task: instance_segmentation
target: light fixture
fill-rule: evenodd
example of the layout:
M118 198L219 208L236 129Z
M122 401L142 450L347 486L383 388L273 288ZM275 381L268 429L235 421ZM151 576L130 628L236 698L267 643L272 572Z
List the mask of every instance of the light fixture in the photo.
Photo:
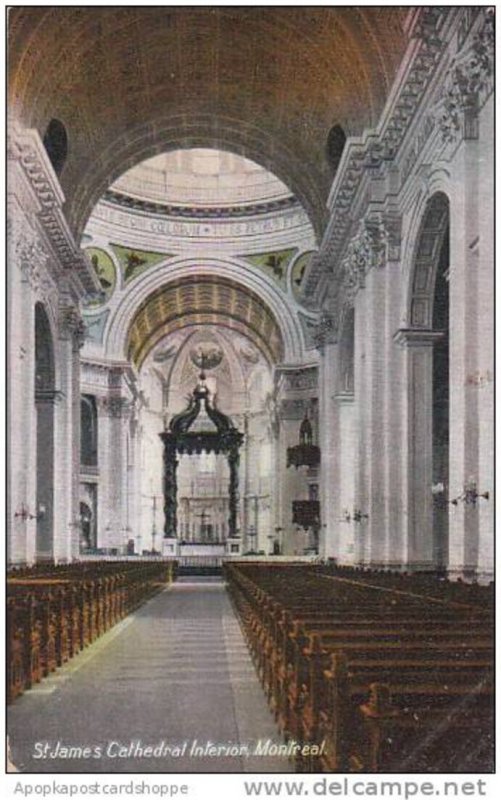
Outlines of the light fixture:
M45 504L41 503L38 506L38 512L35 514L31 513L27 507L22 502L20 509L14 513L14 518L19 518L23 521L36 519L37 520L41 519L45 516L46 512L46 508Z
M456 507L462 501L465 505L476 506L477 500L482 499L489 500L490 495L488 491L480 492L477 491L477 485L475 479L471 478L465 485L462 493L449 502Z
M342 521L349 523L352 521L357 523L361 523L363 519L369 519L369 514L365 513L358 509L354 509L352 514L346 509L344 509Z
M24 521L28 519L33 519L34 517L24 505L24 503L23 503L20 508L19 510L14 513L14 518L19 518Z

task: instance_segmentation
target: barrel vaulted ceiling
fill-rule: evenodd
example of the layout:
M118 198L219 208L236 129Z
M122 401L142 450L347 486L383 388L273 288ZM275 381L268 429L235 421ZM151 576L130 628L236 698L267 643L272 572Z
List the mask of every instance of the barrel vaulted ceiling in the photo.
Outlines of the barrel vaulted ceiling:
M67 218L78 237L94 205L111 183L132 166L155 154L182 147L215 147L244 155L268 169L286 184L304 206L318 234L326 221L326 201L332 177L326 154L327 134L338 123L351 135L376 123L406 46L403 25L408 8L386 7L286 7L18 7L9 10L9 98L11 115L43 134L52 117L63 121L68 133L68 157L60 179L67 199Z
M244 335L254 343L271 364L278 363L283 359L284 349L282 334L273 314L266 304L252 291L230 280L208 275L199 274L171 282L149 296L134 315L128 333L128 356L139 369L145 358L158 343L175 331L194 326L215 324Z

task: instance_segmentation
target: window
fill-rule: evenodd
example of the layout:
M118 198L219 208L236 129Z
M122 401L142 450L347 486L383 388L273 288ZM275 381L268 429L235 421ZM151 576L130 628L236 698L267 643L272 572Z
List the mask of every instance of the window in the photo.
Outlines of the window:
M43 143L55 172L59 176L63 169L67 156L67 135L65 127L58 119L52 119L47 128L43 139Z
M81 466L97 466L98 461L97 444L97 410L95 397L90 395L82 395L81 400Z
M343 128L339 125L335 125L329 133L327 140L327 160L332 170L332 174L335 175L340 162L346 141L346 136Z

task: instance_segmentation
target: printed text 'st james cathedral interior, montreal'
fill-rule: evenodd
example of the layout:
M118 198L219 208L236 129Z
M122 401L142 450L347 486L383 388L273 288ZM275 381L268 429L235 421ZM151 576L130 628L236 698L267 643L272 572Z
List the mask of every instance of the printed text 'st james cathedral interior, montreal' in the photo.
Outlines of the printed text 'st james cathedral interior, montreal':
M285 772L488 772L493 770L493 110L494 11L486 7L17 7L8 12L8 718L11 758L18 771Z

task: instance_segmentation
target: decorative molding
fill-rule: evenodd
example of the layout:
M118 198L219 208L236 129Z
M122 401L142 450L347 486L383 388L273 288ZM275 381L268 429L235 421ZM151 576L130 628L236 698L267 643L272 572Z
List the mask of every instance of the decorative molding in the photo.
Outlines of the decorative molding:
M437 342L444 338L444 331L436 331L429 329L405 329L403 328L396 331L393 337L394 342L402 346L410 348L415 347L431 347Z
M84 344L86 333L86 326L77 307L72 305L61 305L59 311L59 330L60 338L64 340L68 340L72 339L77 347L81 348Z
M44 403L52 405L56 405L61 403L64 399L65 395L63 391L55 389L36 389L35 394L35 402L38 404Z
M56 323L59 298L58 286L52 276L50 255L37 234L24 220L10 226L9 237L9 250L14 264L18 264L21 274L21 280L25 285L29 285L33 292L35 301L41 301L49 313L54 323Z
M344 274L343 285L345 297L348 301L352 301L359 289L364 288L366 274L373 268L381 268L385 266L388 252L391 244L391 252L394 257L396 249L399 255L400 238L399 218L384 218L381 214L363 220L356 235L349 242L345 257L342 263L342 269Z
M329 200L330 220L317 258L313 259L303 281L303 296L312 302L325 272L334 272L326 265L339 265L340 273L338 280L342 281L347 271L342 258L352 223L350 212L366 172L377 170L385 163L395 160L415 117L417 111L432 80L445 47L442 31L446 28L445 22L454 11L446 7L422 7L417 10L408 65L398 91L390 105L379 136L370 135L368 142L349 141L342 171L338 173ZM348 255L350 259L347 282L349 291L358 291L364 267L362 263L356 263L361 256L352 253ZM429 126L420 135L429 135Z
M317 389L318 385L318 367L308 367L304 369L299 369L289 372L284 372L284 391L308 390Z
M483 21L480 28L472 38L471 42L460 51L451 64L441 93L437 116L437 122L443 143L454 143L462 134L465 139L476 139L478 135L478 114L481 107L494 88L494 48L495 44L494 21L494 11L491 7L482 9Z
M315 348L315 342L314 337L317 331L318 323L316 319L311 317L308 317L300 312L298 312L298 317L304 336L306 350L310 350Z
M62 208L64 196L37 131L11 126L9 142L9 158L19 163L39 205L37 217L62 269L79 281L81 294L92 294L100 289L91 266L77 247L63 213Z
M309 408L309 401L307 398L301 399L282 399L279 404L278 411L279 420L292 420L297 421L303 419L305 413Z
M190 219L226 219L246 217L268 214L279 211L291 209L299 210L302 208L300 202L294 195L267 202L257 203L238 206L187 206L167 204L140 199L115 190L107 190L104 194L102 199L111 204L117 206L166 217Z
M432 112L426 113L421 123L409 149L402 163L400 170L400 178L401 184L404 184L414 168L419 162L420 157L428 140L436 128L436 114L433 110Z
M330 312L324 311L321 314L316 331L313 336L315 347L322 352L325 346L324 345L337 343L338 332L336 319L334 317Z
M310 236L310 224L305 211L301 208L292 207L262 215L246 217L209 218L205 220L197 218L182 217L176 218L143 214L132 208L118 207L101 199L93 209L92 220L97 223L111 225L133 232L136 237L140 233L145 235L144 241L136 246L147 247L147 236L175 237L177 242L180 238L203 242L214 239L243 237L258 237L285 233L292 230L301 232ZM174 241L169 241L164 245L170 252L174 246ZM156 248L165 243L156 239Z
M119 396L114 396L112 395L100 398L99 406L103 412L112 418L119 419L127 418L133 410L133 403L129 399Z
M353 390L348 390L344 391L341 391L334 394L332 398L337 404L342 405L351 405L354 403L355 395Z
M16 230L14 229L11 234L11 243L15 261L19 266L23 277L23 281L29 284L32 288L36 290L44 278L44 274L49 258L49 254L43 245L40 239L34 231L26 225L20 225Z

